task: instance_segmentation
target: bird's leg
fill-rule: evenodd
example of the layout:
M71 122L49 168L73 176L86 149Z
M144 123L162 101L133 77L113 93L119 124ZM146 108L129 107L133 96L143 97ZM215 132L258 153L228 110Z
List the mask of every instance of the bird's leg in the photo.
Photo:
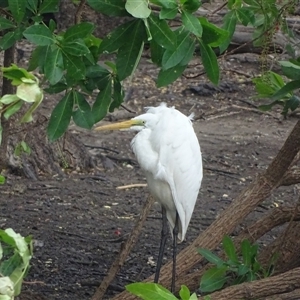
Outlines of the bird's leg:
M179 220L178 212L176 212L175 225L173 229L173 261L172 278L171 287L171 291L174 295L175 289L176 271L176 264L177 246L177 242L179 229L178 218Z
M162 209L162 224L161 237L159 253L158 257L157 262L156 270L154 280L155 283L158 283L159 276L162 263L162 262L164 251L165 246L168 233L167 223L166 210L163 206Z

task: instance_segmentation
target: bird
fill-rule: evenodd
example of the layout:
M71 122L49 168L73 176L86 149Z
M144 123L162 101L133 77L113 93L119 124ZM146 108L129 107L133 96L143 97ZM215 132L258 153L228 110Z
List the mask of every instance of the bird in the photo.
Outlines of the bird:
M175 291L176 264L177 242L184 241L201 185L203 175L202 156L199 142L192 125L193 115L187 116L182 113L174 107L168 107L165 103L161 103L158 107L145 107L145 113L126 121L96 127L95 130L130 130L137 131L137 133L131 142L131 147L141 168L144 172L149 190L154 199L161 204L162 210L162 226L160 246L154 279L154 282L158 282L169 226L173 241L173 267L172 272L171 293Z

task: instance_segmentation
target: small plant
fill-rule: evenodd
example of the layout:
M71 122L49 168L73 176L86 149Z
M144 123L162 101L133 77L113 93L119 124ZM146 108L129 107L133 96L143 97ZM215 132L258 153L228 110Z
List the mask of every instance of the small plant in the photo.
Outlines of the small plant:
M178 298L174 296L171 292L162 286L156 283L133 283L126 286L126 290L144 300L178 300ZM194 292L191 296L189 290L186 286L182 285L180 291L179 290L180 299L183 300L197 300L197 296Z
M225 261L214 254L209 250L201 248L197 250L199 253L215 266L206 271L203 275L200 282L200 288L202 292L212 292L221 289L224 285L226 283L233 285L255 280L258 278L270 276L271 270L272 269L264 270L257 260L258 249L258 245L251 245L248 240L244 240L241 245L241 256L238 256L237 252L232 240L229 236L224 236L222 243L225 252L229 260Z
M6 184L5 183L5 176L4 176L0 174L0 185Z
M4 230L0 230L0 300L13 300L15 296L20 295L23 279L26 275L29 269L29 263L32 256L32 244L31 237L23 237L19 234L14 232L14 230L10 228Z

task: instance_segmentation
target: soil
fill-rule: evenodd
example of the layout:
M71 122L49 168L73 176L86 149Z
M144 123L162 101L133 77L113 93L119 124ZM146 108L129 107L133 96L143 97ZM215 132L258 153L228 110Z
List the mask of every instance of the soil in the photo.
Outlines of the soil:
M0 187L1 214L0 219L0 228L10 227L23 235L32 235L34 242L34 255L31 268L24 284L22 293L19 299L76 300L90 299L120 250L121 244L130 232L148 194L147 187L117 189L125 185L145 183L145 179L130 148L130 141L135 133L129 132L118 132L98 133L87 131L71 126L70 130L81 139L97 163L97 167L91 170L65 170L65 176L55 175L50 178L41 176L37 181L25 179L9 173L6 185ZM296 121L294 115L284 120L280 114L280 108L264 114L257 109L258 102L251 97L255 94L250 77L260 72L259 57L253 54L233 55L222 61L222 83L219 89L209 84L203 76L195 76L201 72L201 67L196 59L184 76L172 85L161 89L156 89L154 79L158 71L144 59L132 82L126 82L127 98L125 106L139 114L144 106L157 105L162 102L173 105L185 114L195 113L194 127L202 148L204 167L204 178L196 207L187 234L186 241L179 245L179 251L191 243L198 234L207 228L224 208L228 206L238 193L266 168L280 148ZM107 291L106 299L110 299L116 294L123 290L126 284L144 279L154 273L159 244L161 220L160 207L155 204L148 217L139 239L121 271ZM295 187L281 187L249 216L240 227L245 226L260 217L273 207L284 204L291 205L296 201ZM103 123L132 117L134 114L122 109L107 117ZM169 240L165 251L164 262L171 259L171 241ZM261 240L261 245L272 240L276 234L276 230Z

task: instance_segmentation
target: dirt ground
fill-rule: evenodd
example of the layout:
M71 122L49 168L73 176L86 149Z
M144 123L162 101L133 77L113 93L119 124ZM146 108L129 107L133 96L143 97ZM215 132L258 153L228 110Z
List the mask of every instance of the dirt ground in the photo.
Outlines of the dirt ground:
M90 299L118 253L122 242L130 232L148 194L147 187L116 189L121 186L146 182L130 148L130 141L135 133L129 132L120 132L98 133L71 127L72 131L81 139L97 163L97 167L84 173L73 171L64 177L58 176L32 181L9 174L6 185L0 187L0 197L1 205L0 228L11 227L23 235L32 235L34 239L34 255L31 268L24 284L20 299L75 300ZM200 142L203 155L204 169L204 178L196 207L188 231L186 241L179 246L180 250L189 244L201 232L207 228L224 208L228 206L238 193L266 168L281 146L296 121L292 116L284 121L280 115L280 110L274 110L268 114L259 112L255 106L259 103L252 99L254 92L250 77L259 72L258 56L243 54L232 56L222 61L222 84L220 90L207 85L204 77L195 77L202 70L196 60L185 74L191 78L184 77L169 87L159 89L155 88L154 79L157 71L144 60L132 83L127 83L128 99L124 105L139 114L144 106L157 105L162 101L174 106L186 114L195 113L194 127ZM107 291L106 299L110 299L114 295L123 290L126 284L144 279L154 272L160 237L160 205L154 205L137 244L119 274ZM298 195L294 187L285 187L278 190L246 220L242 226L246 225L266 213L268 209L283 203L292 205ZM105 122L129 118L136 115L123 109L107 117ZM165 262L171 258L171 242L168 241L164 259ZM266 243L273 238L274 232L263 239L262 243Z

